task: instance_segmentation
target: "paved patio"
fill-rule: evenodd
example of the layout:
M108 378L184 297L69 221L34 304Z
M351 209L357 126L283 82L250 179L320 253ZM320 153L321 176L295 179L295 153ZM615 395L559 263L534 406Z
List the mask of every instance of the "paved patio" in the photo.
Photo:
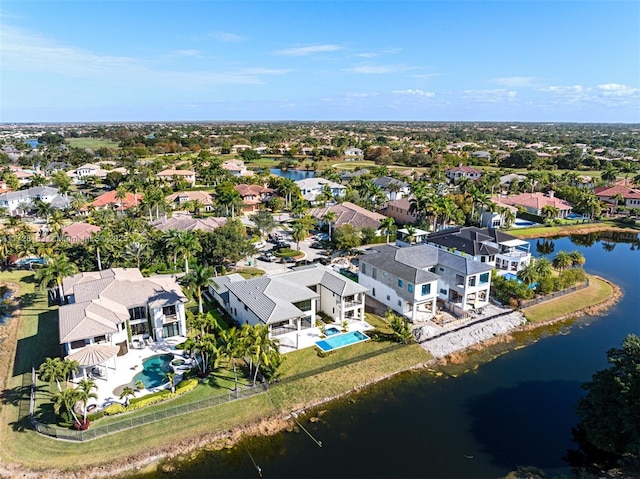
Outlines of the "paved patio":
M89 404L96 404L100 409L115 402L124 403L113 391L118 387L130 384L134 376L142 370L142 361L152 356L171 353L179 357L183 357L183 351L175 348L179 344L185 341L184 337L177 336L158 341L139 349L130 349L126 355L116 357L100 367L103 373L100 377L94 377L97 388L97 399L92 399ZM163 386L150 390L144 389L136 393L136 397L156 391L167 386ZM83 378L81 372L74 383Z
M284 354L301 349L314 346L316 342L323 338L319 327L304 329L298 332L287 333L276 337L280 344L280 352ZM347 321L347 331L359 331L363 332L369 330L376 329L365 321L355 320L351 319ZM329 324L328 327L332 326L341 329L341 324L336 323L334 324Z

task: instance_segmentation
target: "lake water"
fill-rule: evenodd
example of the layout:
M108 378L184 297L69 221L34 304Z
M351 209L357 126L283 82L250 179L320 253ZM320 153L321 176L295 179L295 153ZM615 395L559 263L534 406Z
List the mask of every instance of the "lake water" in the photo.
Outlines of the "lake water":
M286 178L292 179L295 181L315 177L315 172L312 170L301 170L289 169L283 170L279 168L270 168L270 173L274 175L280 176Z
M533 252L554 250L550 257L561 250L580 250L587 259L585 270L612 280L624 290L624 298L602 317L584 318L562 328L560 333L524 340L521 348L512 348L505 354L495 357L497 349L481 352L471 358L471 371L453 378L456 368L446 369L442 378L428 372L406 373L368 388L343 400L319 408L327 411L316 424L304 420L305 427L324 444L320 449L305 433L282 433L266 438L251 438L230 450L202 453L192 462L177 462L175 472L138 476L148 478L167 478L258 477L246 450L262 468L263 477L294 478L349 478L353 477L382 478L414 477L429 478L494 478L502 476L521 465L538 467L550 475L572 475L562 457L571 444L570 429L576 422L573 406L582 393L580 386L597 370L607 367L605 351L618 346L629 332L640 334L638 307L640 303L640 245L592 238L547 240L546 250L531 241Z

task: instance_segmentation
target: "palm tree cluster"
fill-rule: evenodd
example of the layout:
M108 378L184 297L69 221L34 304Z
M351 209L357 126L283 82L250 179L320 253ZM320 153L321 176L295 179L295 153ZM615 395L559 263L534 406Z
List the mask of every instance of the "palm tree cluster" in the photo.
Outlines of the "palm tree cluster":
M195 359L199 373L203 377L219 367L222 361L226 360L234 375L235 391L238 392L238 367L244 365L255 386L259 372L268 380L275 379L283 359L278 348L278 341L270 338L268 327L263 325L245 325L240 328L223 329L211 313L196 315L189 319L190 336L184 344L185 351Z
M53 400L54 412L61 418L62 422L68 422L72 418L74 422L74 426L85 428L88 426L87 419L88 403L90 399L97 399L97 395L93 391L98 388L93 380L84 378L79 381L76 387L73 387L70 382L70 376L77 373L79 368L78 362L67 359L63 360L59 357L53 358L48 357L40 366L38 370L39 376L41 380L49 383L50 389L55 383L57 391L53 395ZM82 422L76 414L75 407L80 402L83 406L83 417Z

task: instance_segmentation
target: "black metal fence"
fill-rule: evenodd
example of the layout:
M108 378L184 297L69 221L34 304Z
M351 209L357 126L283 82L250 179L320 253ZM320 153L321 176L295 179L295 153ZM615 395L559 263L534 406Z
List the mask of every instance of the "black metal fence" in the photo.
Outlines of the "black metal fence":
M577 284L569 288L542 296L542 297L529 300L524 300L519 303L519 308L524 308L546 302L551 300L574 292L585 288L590 285L588 278L585 282Z
M97 425L83 431L49 425L38 422L33 413L35 408L35 368L33 373L33 383L30 404L30 421L33 428L39 433L62 440L81 442L92 440L106 435L115 433L147 424L227 403L232 401L244 399L264 392L269 388L266 382L237 391L230 391L226 394L212 397L172 407L166 408L140 416L122 418L104 425Z

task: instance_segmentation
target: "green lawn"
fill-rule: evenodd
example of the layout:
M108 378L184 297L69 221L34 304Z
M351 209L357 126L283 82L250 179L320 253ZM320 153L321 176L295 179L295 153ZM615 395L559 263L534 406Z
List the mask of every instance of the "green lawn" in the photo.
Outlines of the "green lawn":
M598 278L590 276L590 285L586 288L550 301L522 309L523 313L528 320L534 322L542 322L550 320L554 318L566 315L578 310L596 305L608 299L613 293L613 289L610 284Z
M526 228L509 229L508 233L519 238L535 238L540 237L563 236L574 234L587 234L591 232L596 232L622 228L623 229L635 230L640 231L640 226L636 220L636 224L629 224L611 220L607 220L594 223L580 223L555 226L545 226Z
M118 149L119 147L118 143L113 141L104 139L87 137L88 138L69 138L65 140L71 147L78 148L87 148L95 150L104 147L112 149Z

